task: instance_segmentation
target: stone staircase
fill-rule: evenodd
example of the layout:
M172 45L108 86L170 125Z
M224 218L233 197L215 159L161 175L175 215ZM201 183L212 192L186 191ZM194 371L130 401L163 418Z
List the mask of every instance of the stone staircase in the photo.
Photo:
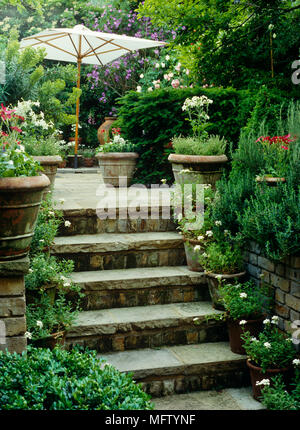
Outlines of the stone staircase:
M212 308L208 292L205 274L187 270L182 238L175 230L173 223L162 216L162 207L159 208L160 218L155 220L143 218L135 219L99 220L95 208L63 208L65 219L71 222L71 228L63 227L52 248L52 253L59 258L70 258L76 263L72 281L81 286L85 294L81 311L75 323L68 332L66 341L68 349L77 344L96 349L101 357L121 371L133 373L136 381L142 383L145 390L154 396L158 396L200 390L245 386L250 385L244 356L233 354L229 348L225 323L217 317L222 313Z

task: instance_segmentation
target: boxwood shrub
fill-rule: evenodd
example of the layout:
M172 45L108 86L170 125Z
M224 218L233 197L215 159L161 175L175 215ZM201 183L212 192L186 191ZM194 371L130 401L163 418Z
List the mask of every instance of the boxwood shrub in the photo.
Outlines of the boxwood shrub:
M153 409L150 398L133 380L131 375L121 373L113 367L98 359L95 351L83 351L78 348L68 352L59 348L53 350L28 347L27 351L19 355L15 353L0 352L0 410L13 410L17 409L26 410L120 410Z

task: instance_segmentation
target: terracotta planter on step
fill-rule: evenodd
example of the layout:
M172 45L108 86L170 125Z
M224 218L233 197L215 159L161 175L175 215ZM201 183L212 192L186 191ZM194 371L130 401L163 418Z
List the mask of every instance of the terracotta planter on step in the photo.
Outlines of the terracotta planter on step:
M256 180L259 183L266 183L268 186L275 187L280 183L282 183L286 182L286 179L282 177L265 177L261 176L263 177L257 177Z
M0 261L22 258L28 255L42 198L44 190L50 185L50 180L46 175L42 175L30 177L16 177L0 178Z
M50 335L49 337L39 339L32 342L33 345L37 347L44 348L48 348L52 350L57 346L59 346L64 347L65 343L66 333L65 331L60 331Z
M84 167L88 167L87 168L95 166L94 165L94 158L85 158L84 157L83 162Z
M101 152L96 155L98 160L101 173L105 184L110 184L116 187L129 187L135 171L136 163L137 159L139 156L136 152L112 153L114 152L108 153ZM119 180L120 177L126 178L120 181Z
M237 354L246 355L246 352L243 346L243 342L241 336L245 331L250 332L251 336L256 337L262 331L263 327L263 322L264 316L256 319L250 319L244 318L247 322L246 324L240 325L240 320L234 320L230 318L227 320L227 324L229 337L230 347L232 352Z
M50 192L54 189L55 178L59 164L63 161L61 157L59 156L33 156L34 160L38 161L43 168L43 173L48 177L50 181L50 185L44 190L44 197Z
M193 183L200 184L211 184L214 189L217 181L221 178L223 169L228 161L226 155L214 156L201 156L177 154L170 154L168 159L172 164L172 168L176 184L189 184ZM190 172L185 171L189 168Z
M220 294L220 288L219 290L220 283L226 281L227 284L234 284L236 281L241 282L247 273L245 271L240 273L230 274L223 274L207 273L209 290L212 302L213 308L220 310L225 310L222 298Z
M204 269L199 262L199 255L203 252L203 245L200 241L186 238L183 238L186 257L188 269L192 271L199 272L204 272ZM194 247L198 245L201 245L202 249L194 251Z
M260 381L264 379L269 379L279 374L283 374L283 379L286 385L289 385L292 376L293 370L291 367L282 368L278 369L268 369L263 373L261 368L255 365L248 360L246 362L248 367L250 371L251 385L252 383L253 399L260 401L262 385L256 385L256 382Z

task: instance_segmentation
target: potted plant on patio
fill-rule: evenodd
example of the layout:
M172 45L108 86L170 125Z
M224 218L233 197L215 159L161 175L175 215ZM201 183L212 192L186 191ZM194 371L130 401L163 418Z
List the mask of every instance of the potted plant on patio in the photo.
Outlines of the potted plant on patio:
M12 110L5 108L2 103L0 110L0 220L0 261L21 258L28 254L40 205L41 204L43 192L50 183L48 177L40 173L41 165L26 153L23 145L21 145L20 138L22 131L20 127L20 122L24 119Z
M244 267L244 263L240 245L236 242L232 242L224 237L213 241L208 245L205 252L199 256L200 264L205 268L205 272L208 278L209 289L214 309L224 310L223 300L220 294L220 288L222 283L225 282L229 284L235 283L239 280L242 281L246 274ZM213 231L208 231L206 234L213 238Z
M289 167L289 163L290 149L291 145L296 139L292 138L290 134L282 136L262 136L258 138L256 142L262 145L262 149L264 161L265 168L261 172L256 178L256 181L260 183L265 182L269 186L275 186L279 183L285 182L286 181L285 177L288 172Z
M250 371L251 380L253 392L253 396L256 400L260 400L261 394L261 389L265 384L270 385L270 377L281 374L288 385L293 371L293 362L297 357L296 350L291 338L279 331L277 325L279 320L278 316L274 316L270 319L263 320L264 328L257 337L253 337L250 332L246 332L241 336L244 342L244 347L248 357L247 361L247 365Z
M83 166L86 167L92 167L94 166L95 150L95 149L87 147L84 148L79 151L83 158Z
M186 99L182 107L188 114L187 120L191 123L193 131L193 136L185 137L173 137L172 142L175 153L169 155L168 160L172 163L172 167L176 183L197 183L210 184L215 188L215 183L219 180L222 174L222 170L228 160L225 154L227 143L224 139L218 136L209 136L206 130L209 117L208 112L209 105L214 102L203 95L202 97L195 96L190 99Z
M266 285L259 285L251 281L234 284L225 284L221 286L220 291L226 313L225 315L227 322L231 351L238 354L246 354L241 336L247 330L252 336L257 336L263 327L263 321L268 311L270 310L271 300L270 292Z
M199 258L200 254L205 252L205 250L211 239L207 232L212 229L211 210L211 205L213 198L214 192L209 184L204 186L204 190L200 189L197 194L196 184L192 184L192 189L187 192L186 187L182 184L176 184L175 190L173 196L173 205L175 209L175 220L178 225L177 229L183 237L185 251L188 269L192 271L200 272L204 272L204 268L200 263ZM200 194L204 200L203 209L196 211L196 204L201 205L202 202ZM177 215L176 213L176 209L177 205L180 209L184 206L183 215L181 210ZM188 202L189 208L186 207Z
M133 177L136 165L136 161L139 156L135 151L137 146L121 137L120 129L114 128L112 130L112 140L97 148L99 152L95 155L99 163L100 169L103 179L106 184L110 184L116 187L128 187L130 184ZM120 177L124 178L121 183Z

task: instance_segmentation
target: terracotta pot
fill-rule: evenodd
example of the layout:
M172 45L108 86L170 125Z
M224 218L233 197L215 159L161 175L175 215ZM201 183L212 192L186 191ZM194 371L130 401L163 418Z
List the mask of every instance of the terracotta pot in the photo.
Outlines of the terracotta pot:
M109 136L109 131L112 126L117 119L117 117L106 117L105 116L104 121L100 126L97 133L98 140L101 146L105 144L105 140L108 140Z
M283 183L286 182L286 179L282 177L256 177L256 181L259 183L265 183L269 186L274 187L278 185L279 183Z
M240 336L246 331L250 332L251 336L257 337L263 328L263 322L264 316L256 319L251 319L243 318L238 320L234 320L230 318L227 321L228 332L231 351L237 354L246 355L246 352L243 346L243 342ZM242 326L239 324L242 319L244 319L248 322Z
M232 274L223 274L207 273L209 290L212 302L213 308L220 310L225 310L219 288L222 280L225 280L227 284L234 284L237 279L240 283L247 273L245 271L238 273ZM222 277L219 279L216 277Z
M138 154L133 152L121 153L105 153L101 152L95 155L98 160L101 174L105 183L113 185L115 187L129 187L135 171L136 161L139 156ZM120 176L121 177L126 178L119 181Z
M60 164L59 162L58 168L66 168L67 162L64 158Z
M85 158L84 157L83 162L84 167L93 167L94 163L94 158Z
M250 371L251 385L252 383L253 399L260 401L261 394L261 390L263 386L259 385L255 383L264 379L269 379L279 374L283 374L283 379L286 385L289 385L293 372L292 367L281 368L277 369L268 369L263 373L261 368L255 365L248 359L246 362L248 367Z
M28 255L42 198L43 192L50 184L50 180L46 175L42 175L30 177L14 177L0 178L0 261L22 258Z
M181 184L187 184L191 183L202 184L211 184L214 189L217 181L221 178L223 169L228 160L227 155L213 156L201 156L177 154L170 154L168 159L172 164L172 168L176 183ZM190 169L190 172L179 173L186 169Z
M55 182L55 178L59 164L63 161L61 157L59 156L34 156L33 158L40 163L40 164L43 168L43 173L48 177L50 181L50 185L44 190L44 195L43 193L44 199L47 195L47 194L53 190Z
M50 285L44 285L41 289L45 291L48 296L50 300L51 305L53 305L55 301L57 286L52 284L48 284ZM40 291L30 290L26 289L26 303L28 304L37 303L37 300L40 300Z
M61 346L62 347L65 345L66 331L60 331L52 334L48 337L36 340L32 342L34 346L42 348L48 348L53 349L57 346Z
M69 137L69 142L75 142L75 137ZM80 137L78 137L78 143L80 144L82 142L82 138Z
M72 168L74 168L74 163L75 155L68 155L67 158L67 167ZM78 155L77 157L78 163L78 167L82 167L83 165L83 157L82 155Z
M198 260L199 259L199 255L204 251L203 244L203 243L197 240L190 239L183 237L184 242L184 246L186 255L187 264L189 270L197 272L204 272L204 268L201 265ZM203 248L198 251L193 248L197 245L199 245Z

